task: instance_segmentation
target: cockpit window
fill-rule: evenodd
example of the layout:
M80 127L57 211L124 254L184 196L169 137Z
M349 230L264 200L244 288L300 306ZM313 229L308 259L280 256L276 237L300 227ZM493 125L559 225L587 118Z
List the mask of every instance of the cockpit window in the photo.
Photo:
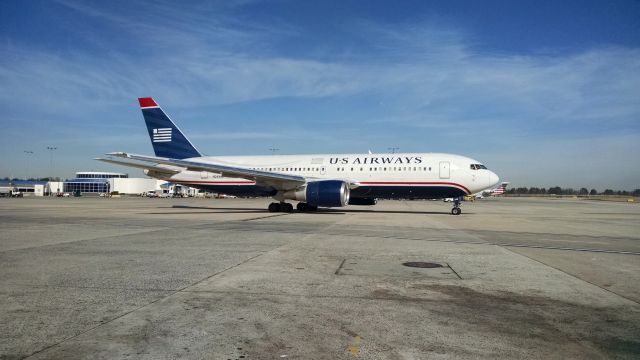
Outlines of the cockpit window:
M487 169L486 166L485 166L481 164L471 164L470 167L472 170Z

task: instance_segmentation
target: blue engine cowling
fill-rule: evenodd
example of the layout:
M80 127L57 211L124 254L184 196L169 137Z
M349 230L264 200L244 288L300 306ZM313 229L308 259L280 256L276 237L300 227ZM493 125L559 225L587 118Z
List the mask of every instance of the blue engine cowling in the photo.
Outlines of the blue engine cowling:
M305 193L305 201L310 205L324 207L341 207L346 206L349 202L350 191L349 188L345 182L337 180L326 180L322 181L316 181L307 183Z

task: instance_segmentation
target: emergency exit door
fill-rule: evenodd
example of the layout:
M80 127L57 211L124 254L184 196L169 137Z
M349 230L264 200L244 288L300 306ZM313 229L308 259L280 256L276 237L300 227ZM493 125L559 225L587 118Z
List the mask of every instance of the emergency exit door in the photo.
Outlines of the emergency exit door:
M450 162L446 161L442 161L441 163L440 161L439 173L440 179L449 179L450 177Z

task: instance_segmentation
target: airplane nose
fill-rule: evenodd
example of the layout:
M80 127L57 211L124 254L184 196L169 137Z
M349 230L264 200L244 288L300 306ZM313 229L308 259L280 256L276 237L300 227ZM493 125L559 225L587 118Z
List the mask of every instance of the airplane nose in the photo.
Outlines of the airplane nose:
M492 187L498 184L500 179L499 179L498 175L491 171L489 171L489 181Z

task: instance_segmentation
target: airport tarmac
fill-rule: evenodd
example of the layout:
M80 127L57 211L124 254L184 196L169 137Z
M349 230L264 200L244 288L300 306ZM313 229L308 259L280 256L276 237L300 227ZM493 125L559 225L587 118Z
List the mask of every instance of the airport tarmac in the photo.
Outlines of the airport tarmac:
M462 216L448 215L451 205L438 201L381 201L376 207L350 207L312 213L266 213L267 199L29 198L0 200L0 358L59 359L91 358L294 359L405 359L480 358L591 359L640 357L640 205L579 200L493 198L464 204ZM435 267L406 267L407 261Z

